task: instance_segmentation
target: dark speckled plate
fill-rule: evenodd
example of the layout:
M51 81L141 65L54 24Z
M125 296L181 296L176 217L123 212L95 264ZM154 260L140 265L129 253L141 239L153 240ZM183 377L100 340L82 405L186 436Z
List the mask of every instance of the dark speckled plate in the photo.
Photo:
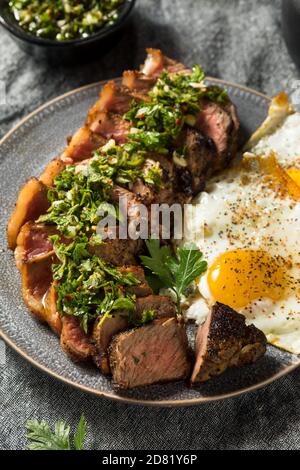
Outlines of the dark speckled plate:
M45 326L37 322L28 312L22 301L20 279L14 262L13 255L7 248L6 237L6 227L9 216L14 206L18 190L27 178L33 175L38 176L49 161L61 152L65 144L66 138L82 125L88 109L96 100L101 84L97 83L75 90L55 99L44 105L24 119L0 141L1 186L0 215L1 230L0 239L0 333L6 342L35 366L55 377L82 390L98 395L121 401L143 404L173 406L197 404L230 397L256 389L269 383L292 370L300 364L298 357L269 346L265 357L256 364L240 369L233 369L203 385L191 389L182 382L148 387L120 394L113 390L110 380L100 374L98 370L91 366L80 366L70 361L60 348L58 338ZM244 139L259 125L266 115L269 102L269 98L252 90L218 80L210 79L227 89L238 110L242 125Z

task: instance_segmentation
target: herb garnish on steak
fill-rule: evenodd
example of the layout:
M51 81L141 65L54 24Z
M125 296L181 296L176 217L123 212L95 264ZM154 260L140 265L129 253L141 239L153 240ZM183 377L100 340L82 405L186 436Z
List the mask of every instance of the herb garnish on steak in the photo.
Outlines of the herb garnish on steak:
M60 157L49 163L39 180L31 179L20 193L8 227L9 246L16 249L16 260L21 271L24 299L34 315L46 322L60 335L63 349L75 360L93 359L103 373L112 370L114 382L123 388L186 378L190 369L190 364L185 327L180 321L180 302L190 284L207 269L200 252L192 247L180 248L174 253L168 245L161 246L159 240L148 240L149 257L145 252L144 240L124 239L120 236L121 204L119 196L124 196L126 207L132 211L127 218L139 222L139 216L135 210L142 202L151 215L151 204L185 204L199 191L204 189L208 177L227 165L236 156L237 146L238 122L234 108L224 90L204 84L204 72L197 66L190 70L180 63L166 57L159 50L149 49L146 61L139 71L125 71L121 85L111 80L103 87L99 98L89 111L85 124L72 136ZM96 229L101 217L99 209L106 210L108 203L115 209L112 223L104 229L107 236L116 232L117 238L102 239ZM156 295L156 287L169 288L176 299L176 304L168 297ZM148 283L142 267L138 266L140 258L153 279Z

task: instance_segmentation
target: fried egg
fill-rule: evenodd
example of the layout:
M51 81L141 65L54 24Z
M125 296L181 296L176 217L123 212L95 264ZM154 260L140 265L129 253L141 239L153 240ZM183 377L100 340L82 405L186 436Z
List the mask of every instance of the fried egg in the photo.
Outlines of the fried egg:
M253 323L265 333L270 343L293 353L300 354L300 154L300 114L291 112L290 107L284 101L285 109L279 119L277 111L275 126L270 116L250 140L242 160L233 167L223 172L208 182L205 192L198 195L185 215L185 230L183 243L193 242L199 247L208 263L208 270L201 278L197 286L197 295L187 301L186 318L201 323L205 318L211 305L218 301L230 306L245 316L248 323Z

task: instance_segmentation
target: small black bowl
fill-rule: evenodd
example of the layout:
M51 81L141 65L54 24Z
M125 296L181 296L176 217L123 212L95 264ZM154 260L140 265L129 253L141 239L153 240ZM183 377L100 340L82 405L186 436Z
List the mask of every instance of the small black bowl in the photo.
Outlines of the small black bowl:
M126 23L133 9L136 0L126 0L124 4L119 7L119 14L116 22L112 25L105 26L97 32L86 38L63 41L41 38L37 37L21 28L16 21L8 6L8 0L0 0L0 23L10 34L23 50L39 59L45 58L55 62L63 62L84 61L93 55L97 57L107 52L115 43L119 39L121 31Z

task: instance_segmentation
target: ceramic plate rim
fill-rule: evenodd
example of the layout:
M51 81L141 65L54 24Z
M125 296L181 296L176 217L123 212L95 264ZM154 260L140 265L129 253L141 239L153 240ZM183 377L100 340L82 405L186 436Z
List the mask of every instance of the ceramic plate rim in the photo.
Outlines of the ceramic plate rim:
M297 368L300 364L300 358L295 362L285 367L275 374L265 380L247 387L235 391L217 395L190 399L170 400L147 400L116 395L105 391L97 390L88 386L79 383L63 376L40 363L16 344L0 327L0 337L15 351L35 367L50 376L62 382L79 390L101 398L106 398L115 401L133 405L137 405L163 407L174 407L191 406L223 400L236 397L262 388L288 374ZM69 96L97 86L101 87L107 80L102 80L76 88L60 95L48 101L40 106L24 117L10 130L0 139L0 147L21 127L30 119L34 116L55 103L64 99ZM212 77L207 77L207 81L212 81L221 85L235 88L248 93L253 94L266 100L271 102L271 98L266 95L251 88L225 80Z

